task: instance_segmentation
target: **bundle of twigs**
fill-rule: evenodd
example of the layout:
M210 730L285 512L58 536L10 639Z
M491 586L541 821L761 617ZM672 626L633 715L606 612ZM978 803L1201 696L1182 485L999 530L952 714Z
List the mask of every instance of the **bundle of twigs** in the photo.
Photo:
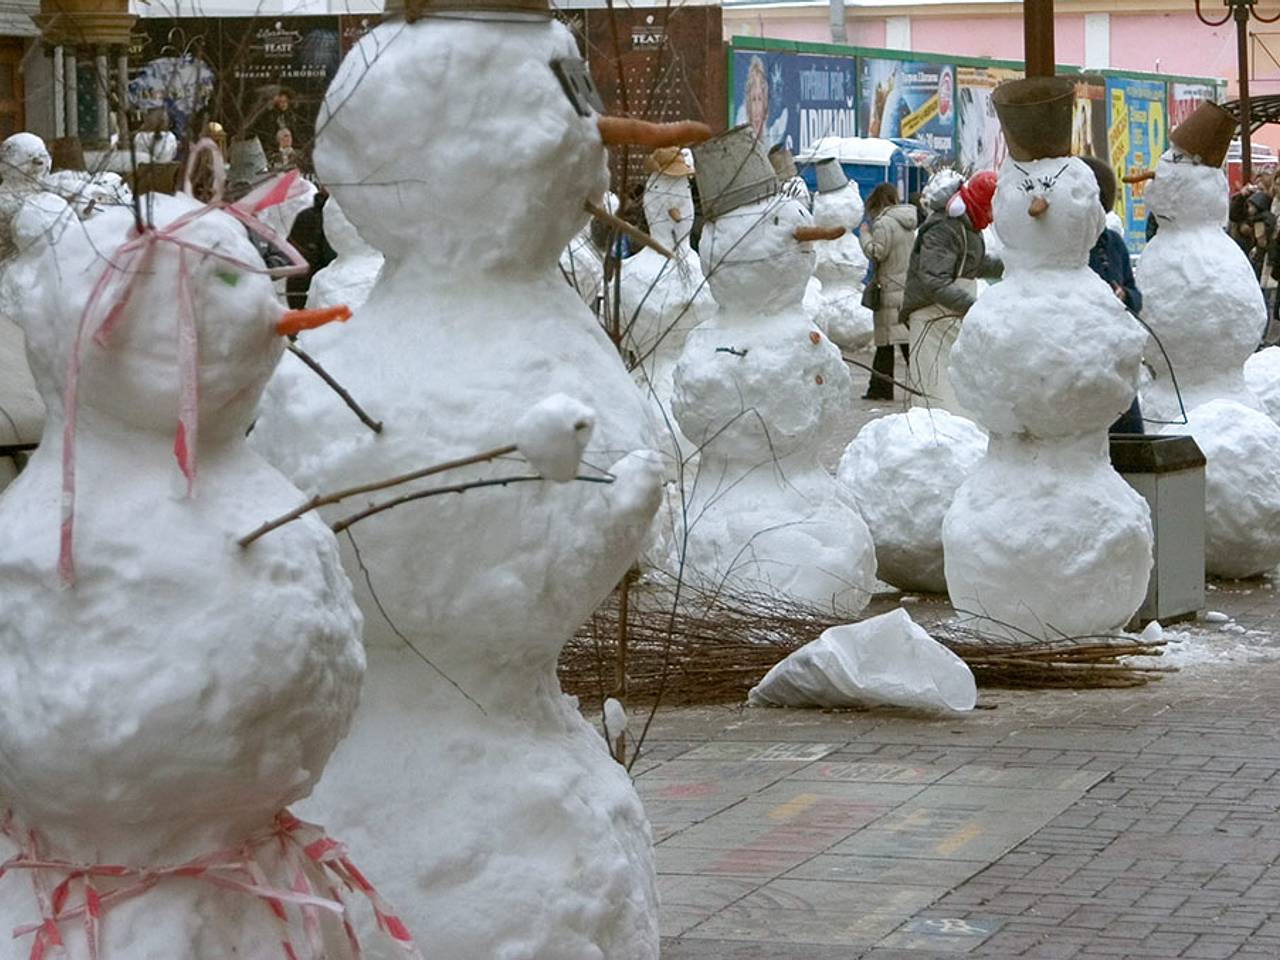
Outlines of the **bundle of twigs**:
M783 597L764 594L701 590L685 584L676 603L669 590L630 586L625 605L616 591L583 626L562 652L559 668L563 689L593 703L623 691L629 703L660 701L667 706L740 702L771 667L830 627L848 622L848 618ZM1144 684L1175 668L1134 664L1128 658L1159 656L1163 644L1125 636L1069 638L1046 642L1038 638L1016 643L983 636L962 620L944 620L951 608L914 608L916 620L931 620L936 609L942 615L921 625L968 663L980 685L991 687L1056 688L1132 687ZM874 604L871 613L884 612L882 604Z

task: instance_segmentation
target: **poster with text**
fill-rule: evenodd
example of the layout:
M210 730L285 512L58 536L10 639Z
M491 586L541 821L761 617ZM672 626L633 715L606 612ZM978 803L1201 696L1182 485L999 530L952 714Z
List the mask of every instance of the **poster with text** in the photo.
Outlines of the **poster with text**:
M953 65L871 58L859 58L859 127L866 136L919 140L949 159L955 157L956 104L955 99L955 69Z
M758 51L733 50L733 82L731 110L735 125L749 123L768 147L784 142L796 155L804 154L817 140L828 136L851 137L857 135L857 111L855 97L856 68L853 58Z
M957 139L956 158L961 169L967 172L986 170L998 170L1007 153L1004 137L992 100L992 93L999 84L1006 81L1021 78L1022 71L993 67L974 67L958 66L956 76L956 89Z
M1107 78L1106 83L1108 110L1108 132L1109 160L1119 179L1129 174L1141 172L1151 168L1164 150L1167 136L1166 113L1166 91L1164 82L1127 78ZM1123 189L1118 191L1117 211L1126 227L1126 240L1131 252L1140 252L1145 245L1146 208L1143 199L1143 183L1122 185Z
M1171 81L1168 85L1168 124L1170 129L1174 128L1193 113L1202 102L1218 102L1218 87L1214 84Z
M1081 75L1075 79L1075 97L1072 132L1072 154L1078 156L1091 156L1104 161L1109 160L1107 94L1106 79L1097 75Z

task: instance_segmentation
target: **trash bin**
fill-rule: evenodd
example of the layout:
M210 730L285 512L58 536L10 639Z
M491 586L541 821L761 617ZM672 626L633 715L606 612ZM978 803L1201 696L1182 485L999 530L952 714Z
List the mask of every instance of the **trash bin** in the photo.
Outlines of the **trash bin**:
M1110 436L1110 457L1113 468L1149 503L1154 532L1154 561L1146 597L1130 626L1135 628L1156 619L1162 623L1191 619L1205 606L1205 457L1191 436L1114 434Z

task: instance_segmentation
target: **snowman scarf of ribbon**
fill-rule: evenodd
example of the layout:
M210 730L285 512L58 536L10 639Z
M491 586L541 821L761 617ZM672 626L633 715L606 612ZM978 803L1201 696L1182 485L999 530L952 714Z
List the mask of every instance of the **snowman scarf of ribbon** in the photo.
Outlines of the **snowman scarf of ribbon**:
M226 174L222 155L211 139L204 138L193 147L186 170L184 192L192 193L191 172L200 154L209 154L213 176L213 197L207 204L180 216L161 229L151 225L131 229L125 241L108 257L83 309L68 358L64 390L60 540L58 564L59 577L64 586L74 585L73 540L76 496L75 441L79 379L86 336L102 348L122 318L140 279L150 274L150 266L161 243L178 248L176 285L179 406L173 449L177 464L186 480L188 498L193 495L197 469L199 348L194 299L187 256L212 257L246 271L277 278L306 272L310 265L292 245L256 217L263 211L296 197L306 189L296 169L265 182L234 203L223 202ZM251 263L182 238L182 229L215 210L231 215L255 235L279 249L289 260L289 266L272 268Z

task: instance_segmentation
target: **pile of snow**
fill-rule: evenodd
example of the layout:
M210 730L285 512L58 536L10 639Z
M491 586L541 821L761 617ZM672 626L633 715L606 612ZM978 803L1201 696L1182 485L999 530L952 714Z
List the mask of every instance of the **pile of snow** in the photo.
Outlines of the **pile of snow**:
M987 436L970 421L939 409L913 408L907 412L875 419L866 424L845 450L837 474L839 493L858 508L872 532L880 579L904 591L946 593L946 582L943 566L942 523L958 488L977 466L986 451Z
M773 667L749 693L748 704L762 706L821 707L893 706L932 711L971 711L976 703L976 684L968 665L946 647L934 640L900 608L861 622L832 627Z

